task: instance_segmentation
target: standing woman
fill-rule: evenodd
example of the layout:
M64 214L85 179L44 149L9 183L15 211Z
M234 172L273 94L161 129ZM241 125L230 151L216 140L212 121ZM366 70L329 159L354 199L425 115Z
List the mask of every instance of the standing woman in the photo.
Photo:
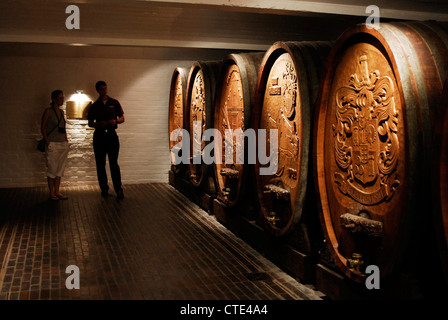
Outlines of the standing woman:
M56 90L51 93L51 107L46 108L42 117L41 129L43 137L46 142L46 148L45 152L47 165L47 178L50 195L50 199L54 201L67 199L69 198L60 192L60 188L61 178L63 175L69 151L69 146L66 131L66 122L64 116L63 110L60 109L64 102L64 95L62 90Z

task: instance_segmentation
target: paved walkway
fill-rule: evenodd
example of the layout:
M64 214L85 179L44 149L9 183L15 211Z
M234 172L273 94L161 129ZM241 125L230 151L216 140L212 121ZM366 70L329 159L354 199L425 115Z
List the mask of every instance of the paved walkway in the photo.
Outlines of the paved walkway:
M168 184L155 183L125 186L125 200L117 201L113 195L103 199L97 187L91 186L68 187L63 190L70 198L64 201L52 202L47 199L46 187L11 189L0 189L0 200L3 208L0 218L0 300L28 299L65 300L79 299L92 300L241 300L320 300L318 293L298 282L266 259L209 215ZM79 289L67 290L66 279L74 275L65 271L70 264L79 267Z

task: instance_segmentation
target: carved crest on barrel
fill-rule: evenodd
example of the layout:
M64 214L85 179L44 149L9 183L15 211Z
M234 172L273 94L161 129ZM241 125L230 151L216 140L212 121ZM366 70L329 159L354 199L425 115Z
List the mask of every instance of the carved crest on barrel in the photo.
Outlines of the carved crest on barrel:
M286 65L286 69L283 75L284 82L283 89L283 102L286 112L287 118L293 118L296 106L297 94L297 77L295 73L294 67L292 63L288 62Z
M334 150L335 161L341 171L335 173L335 181L342 193L351 197L362 204L371 205L390 199L399 183L397 171L399 144L397 130L398 118L393 95L395 90L393 81L387 76L381 76L379 70L369 73L367 56L363 55L359 58L360 74L352 74L349 81L349 85L339 88L336 93L336 123L332 126L335 139Z
M174 106L174 128L172 129L182 129L183 127L183 102L182 85L181 78L177 76L175 89Z
M279 83L279 78L278 76L271 78L271 85L269 88L269 94L272 96L280 96L281 94L282 101L277 110L276 117L268 113L270 127L277 128L279 131L279 149L280 155L279 159L288 159L287 162L296 162L299 150L299 136L297 130L297 126L295 118L296 114L295 110L298 96L297 90L298 86L297 81L297 77L293 63L289 61L290 62L286 62L285 68L282 74L281 85ZM285 162L278 165L278 170L274 176L281 177L285 172ZM292 180L297 180L297 175L288 173L288 175ZM291 168L289 171L293 170L295 172L297 171Z
M222 147L222 153L224 156L226 146L232 146L232 148L241 147L242 142L238 139L234 138L232 135L229 141L224 132L229 129L234 130L240 129L243 131L245 130L244 119L244 109L241 76L237 66L233 64L227 71L225 85L223 88L224 96L223 104L221 110L221 119L222 117L221 129L222 133L225 138L225 142ZM241 163L245 160L242 159L237 160Z
M222 125L223 133L225 129L236 129L240 128L244 131L244 112L243 103L242 86L240 77L239 72L235 69L230 70L230 74L228 76L226 81L227 93L222 110L223 121Z
M195 78L192 97L191 102L191 111L192 115L191 116L192 121L197 121L201 123L201 131L199 136L194 130L193 132L193 140L197 143L201 143L201 135L205 131L206 125L206 118L205 109L206 107L205 92L203 80L201 73L198 73Z

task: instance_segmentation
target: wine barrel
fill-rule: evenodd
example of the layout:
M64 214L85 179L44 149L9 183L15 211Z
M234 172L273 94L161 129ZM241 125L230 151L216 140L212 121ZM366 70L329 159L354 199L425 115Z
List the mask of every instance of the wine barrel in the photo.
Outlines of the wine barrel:
M222 63L222 61L196 61L192 66L189 73L187 87L186 115L187 127L190 134L190 153L191 159L189 165L189 173L190 181L195 187L199 187L206 180L214 175L212 164L207 164L202 161L203 149L211 142L202 140L204 131L213 127L213 116L215 99L217 83ZM195 151L195 144L197 152Z
M168 118L169 138L175 129L185 129L184 123L185 113L186 96L187 78L189 70L183 67L177 67L173 72L171 80L169 102L169 113ZM174 173L178 174L181 168L181 164L174 164L174 159L171 159L171 169ZM182 141L182 134L180 134L176 140L172 141L170 140L170 152L174 146L178 144Z
M259 67L265 52L256 52L252 53L231 54L223 59L223 66L217 91L214 120L214 128L220 132L221 136L214 139L216 160L215 167L215 172L217 191L217 198L230 207L235 206L247 185L247 167L248 163L246 158L248 151L244 142L244 136L241 140L233 135L226 135L226 133L233 133L240 128L242 135L245 130L251 126L250 119ZM231 151L231 156L226 162L225 149ZM242 152L236 155L238 150Z
M427 214L431 199L429 195L433 122L439 112L439 101L448 63L447 30L440 24L425 22L393 22L381 24L379 29L369 28L363 24L352 27L341 35L330 53L320 93L315 128L315 176L320 208L320 218L328 247L336 266L348 277L361 283L366 280L365 268L369 265L378 266L382 280L411 266L414 258L418 260L418 248L423 243L428 223Z
M440 113L435 126L436 132L434 140L435 142L434 153L433 178L433 189L432 193L434 197L434 219L436 230L436 234L438 241L438 249L439 251L446 282L448 283L448 73L447 75L441 101Z
M311 145L313 112L318 95L319 83L325 62L331 47L331 42L304 42L277 42L273 44L266 54L261 65L257 83L253 126L256 130L265 129L268 138L272 129L278 130L278 160L276 173L267 175L260 175L260 166L258 162L255 167L256 185L263 223L267 230L275 235L285 235L289 233L295 228L308 204L315 203L310 198L310 194L314 193L311 165L312 161L310 149ZM269 140L265 149L269 150Z

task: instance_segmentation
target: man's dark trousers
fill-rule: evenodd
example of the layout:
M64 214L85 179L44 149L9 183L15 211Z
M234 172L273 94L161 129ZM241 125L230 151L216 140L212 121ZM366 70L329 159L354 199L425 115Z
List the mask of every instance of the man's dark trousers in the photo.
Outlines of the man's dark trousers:
M120 147L118 135L116 134L115 130L95 130L93 138L93 145L96 163L98 181L102 192L107 192L109 188L106 170L106 153L108 156L110 170L115 193L122 191L121 177L120 168L118 164L119 147Z

